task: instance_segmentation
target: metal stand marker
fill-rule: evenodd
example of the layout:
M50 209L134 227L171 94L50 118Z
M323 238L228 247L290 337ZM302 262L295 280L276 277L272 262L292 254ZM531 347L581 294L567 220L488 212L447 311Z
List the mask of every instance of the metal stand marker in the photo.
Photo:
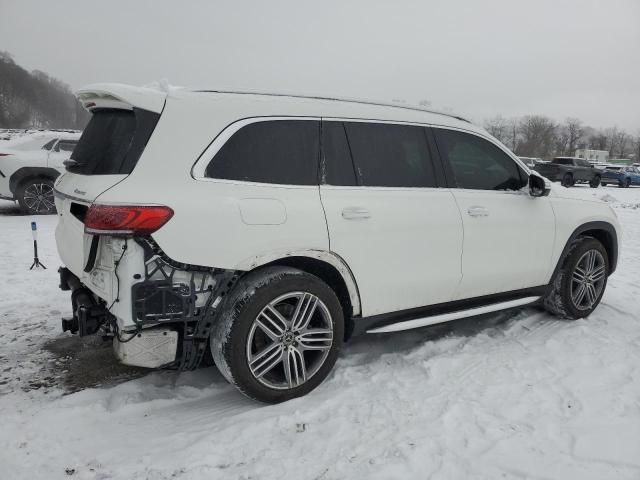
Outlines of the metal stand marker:
M34 259L32 264L29 270L40 267L46 270L46 266L40 262L38 257L37 236L37 226L35 221L31 222L31 226L34 248Z

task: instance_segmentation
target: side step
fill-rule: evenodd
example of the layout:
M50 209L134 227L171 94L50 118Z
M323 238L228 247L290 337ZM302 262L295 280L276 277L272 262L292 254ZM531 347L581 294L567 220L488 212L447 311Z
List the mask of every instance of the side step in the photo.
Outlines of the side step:
M450 321L467 317L470 317L503 310L534 303L542 297L538 296L531 296L509 301L501 302L479 307L447 313L394 323L389 325L372 329L366 331L366 333L382 333L399 331L422 327Z

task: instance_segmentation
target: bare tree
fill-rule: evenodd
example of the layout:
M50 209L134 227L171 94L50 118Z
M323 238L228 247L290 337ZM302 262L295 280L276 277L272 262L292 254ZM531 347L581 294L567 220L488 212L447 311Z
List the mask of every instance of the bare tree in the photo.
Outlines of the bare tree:
M615 139L615 143L617 154L617 158L625 158L626 149L629 138L628 133L623 130L618 131Z
M608 142L609 140L607 134L600 130L593 135L589 138L589 148L597 150L608 150Z
M609 158L614 158L614 150L616 149L616 145L618 133L618 129L616 125L614 127L607 129L605 133L607 139L607 143L605 149L609 151Z
M520 121L518 130L522 140L518 143L518 154L529 156L544 158L550 158L553 154L556 137L556 125L552 120L545 116L533 115L523 116Z
M567 150L570 155L574 155L580 141L584 134L584 129L582 121L576 118L571 117L566 119L565 124L566 129L567 133Z
M508 122L505 118L500 115L496 115L496 116L492 118L485 121L484 126L487 131L501 142L507 145L509 134L509 126Z
M508 120L509 138L509 146L514 153L517 149L518 143L518 132L519 120L516 118L512 118Z
M566 126L562 125L556 127L555 140L555 146L556 154L561 155L573 155L574 153L570 146L570 134L569 130Z

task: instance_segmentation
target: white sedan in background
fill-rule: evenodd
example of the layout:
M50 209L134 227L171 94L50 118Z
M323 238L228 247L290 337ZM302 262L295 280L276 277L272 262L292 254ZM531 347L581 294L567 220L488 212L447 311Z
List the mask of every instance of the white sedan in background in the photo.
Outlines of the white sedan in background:
M68 160L82 132L72 131L39 131L12 140L0 143L0 198L17 201L24 212L32 214L46 214L55 212L55 205L53 195L53 184L55 180L64 170L64 161Z

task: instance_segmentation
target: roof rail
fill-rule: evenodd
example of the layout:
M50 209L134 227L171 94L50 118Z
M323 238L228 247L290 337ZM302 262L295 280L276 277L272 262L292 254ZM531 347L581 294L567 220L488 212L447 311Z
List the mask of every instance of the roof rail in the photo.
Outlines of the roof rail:
M382 102L373 100L343 97L335 97L297 94L291 93L270 92L246 90L242 91L224 90L216 90L207 89L203 90L193 90L197 92L224 93L225 94L240 94L259 95L279 97L289 97L309 99L349 102L377 106L386 106L400 108L417 111L442 115L456 119L468 123L472 123L468 119L458 115L433 109L423 108L419 106L388 102Z

